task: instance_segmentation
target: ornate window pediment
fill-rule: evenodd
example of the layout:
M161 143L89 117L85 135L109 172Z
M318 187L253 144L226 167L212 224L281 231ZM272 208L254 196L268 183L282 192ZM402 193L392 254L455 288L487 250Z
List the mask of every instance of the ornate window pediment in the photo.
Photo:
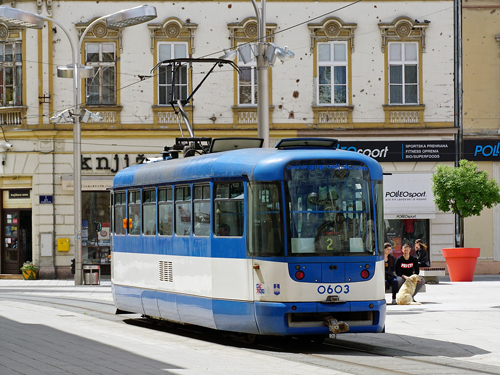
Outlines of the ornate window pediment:
M175 17L171 17L160 23L149 23L148 27L150 31L151 39L151 53L154 53L156 42L161 41L168 41L187 42L189 45L189 54L191 55L195 53L195 34L198 24L194 23L191 23L189 19L184 22Z
M357 26L355 23L345 23L337 17L326 18L322 23L309 23L308 26L311 36L311 45L310 50L313 54L315 45L317 42L340 41L346 41L350 42L351 53L354 52L354 31Z
M385 52L386 45L390 42L395 41L405 42L416 41L420 43L423 52L425 52L425 32L430 23L429 21L419 22L417 20L413 20L408 17L400 17L389 23L379 23L378 25L382 35L382 52Z
M257 21L255 17L250 17L245 19L240 22L229 23L228 28L230 32L231 47L236 47L240 43L257 42L258 36L258 28ZM274 42L274 32L277 28L277 24L271 23L266 23L266 36L267 42Z

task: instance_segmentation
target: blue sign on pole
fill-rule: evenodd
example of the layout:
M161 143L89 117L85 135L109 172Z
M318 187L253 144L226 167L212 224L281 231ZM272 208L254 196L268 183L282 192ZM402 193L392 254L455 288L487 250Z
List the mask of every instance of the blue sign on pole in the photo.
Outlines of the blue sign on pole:
M39 198L39 203L42 204L53 204L53 196L51 195L40 195Z

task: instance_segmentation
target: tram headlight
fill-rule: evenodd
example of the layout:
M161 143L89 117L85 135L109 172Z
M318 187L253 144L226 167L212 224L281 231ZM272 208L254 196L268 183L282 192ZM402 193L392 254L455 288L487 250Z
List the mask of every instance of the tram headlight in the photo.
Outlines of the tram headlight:
M360 273L361 278L365 279L369 278L370 274L370 273L367 269L363 269Z
M300 270L296 271L295 276L295 277L297 280L301 280L305 277L305 273L303 271Z

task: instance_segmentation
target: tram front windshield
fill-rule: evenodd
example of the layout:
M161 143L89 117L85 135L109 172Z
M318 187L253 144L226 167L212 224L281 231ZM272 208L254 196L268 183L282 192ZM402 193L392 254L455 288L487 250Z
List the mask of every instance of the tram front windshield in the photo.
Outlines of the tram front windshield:
M367 166L358 162L337 162L330 160L317 160L289 163L285 169L285 182L287 186L290 242L289 240L289 255L358 255L377 254L377 246L375 242L375 232L373 204L369 171Z

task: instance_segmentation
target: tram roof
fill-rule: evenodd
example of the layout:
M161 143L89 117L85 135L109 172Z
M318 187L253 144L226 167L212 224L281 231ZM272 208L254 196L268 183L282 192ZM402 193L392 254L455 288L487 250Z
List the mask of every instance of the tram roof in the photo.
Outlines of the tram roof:
M339 162L359 161L366 164L370 171L371 179L376 180L382 180L383 176L382 169L379 163L370 157L352 151L338 150L312 149L287 149L283 150L268 148L244 149L162 161L136 165L124 169L115 176L112 189L135 186L153 185L171 182L188 181L210 179L221 179L247 175L249 180L264 181L282 180L285 167L290 161L332 159Z

